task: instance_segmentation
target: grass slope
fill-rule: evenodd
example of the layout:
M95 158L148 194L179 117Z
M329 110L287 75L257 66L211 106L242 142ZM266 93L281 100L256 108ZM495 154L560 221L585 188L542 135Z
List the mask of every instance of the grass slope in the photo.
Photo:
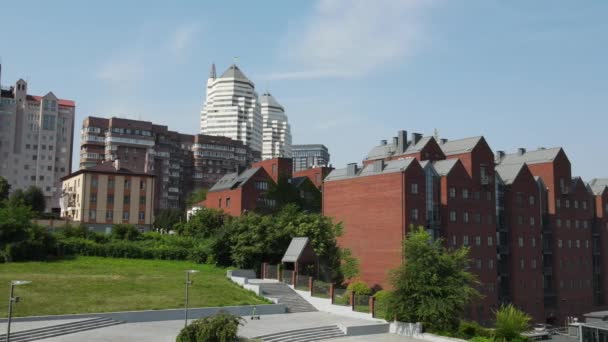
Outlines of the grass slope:
M15 287L15 294L23 299L14 307L14 316L47 315L178 308L183 308L185 299L185 269L195 269L201 272L191 275L194 284L190 287L189 303L190 307L206 307L257 304L266 303L265 300L231 282L225 275L225 269L182 261L144 260L89 257L79 257L75 259L52 262L31 262L0 264L0 298L8 297L8 293L10 280L31 280L31 284ZM0 317L7 317L7 301L1 300L0 305Z

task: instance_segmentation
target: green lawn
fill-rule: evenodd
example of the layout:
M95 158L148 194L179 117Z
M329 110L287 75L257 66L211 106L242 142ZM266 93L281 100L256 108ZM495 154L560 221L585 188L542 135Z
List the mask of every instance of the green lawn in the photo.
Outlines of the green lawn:
M15 295L21 297L21 301L14 306L14 316L46 315L178 308L183 308L185 293L185 269L195 269L201 271L192 275L193 284L190 288L190 307L209 307L268 303L265 300L231 282L225 275L225 269L182 261L120 259L93 257L80 257L73 259L54 262L32 262L0 264L0 298L8 297L8 293L10 280L31 280L31 284L16 287ZM7 317L7 300L0 300L0 317Z

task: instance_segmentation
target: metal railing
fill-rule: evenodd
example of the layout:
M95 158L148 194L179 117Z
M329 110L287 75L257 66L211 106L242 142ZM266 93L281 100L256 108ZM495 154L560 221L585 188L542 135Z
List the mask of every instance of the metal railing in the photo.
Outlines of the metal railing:
M312 296L322 298L330 298L330 284L322 281L315 280L313 283Z
M278 277L278 265L267 265L266 268L266 274L265 278L270 279L277 279Z
M306 276L297 274L296 277L296 284L294 284L295 288L299 290L308 291L309 289L309 276Z
M349 306L351 305L349 298L349 293L347 289L341 288L334 288L332 302L334 305Z
M292 270L283 270L282 273L282 282L287 283L285 284L293 285L293 275L294 271Z
M366 295L355 295L354 298L354 304L353 302L354 311L365 313L370 313L370 300L372 296Z

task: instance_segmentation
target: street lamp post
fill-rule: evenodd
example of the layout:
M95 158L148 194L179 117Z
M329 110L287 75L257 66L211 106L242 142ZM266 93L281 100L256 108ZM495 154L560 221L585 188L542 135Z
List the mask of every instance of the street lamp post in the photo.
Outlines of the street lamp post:
M188 312L189 292L189 288L192 283L193 283L190 279L190 274L196 273L200 271L197 270L187 270L186 273L185 302L185 318L184 327L187 327L188 321Z
M8 310L7 329L6 342L10 342L10 332L12 316L12 311L13 303L15 303L19 302L20 298L21 297L14 297L14 287L16 286L23 285L31 283L31 281L19 280L13 280L10 284L9 306Z

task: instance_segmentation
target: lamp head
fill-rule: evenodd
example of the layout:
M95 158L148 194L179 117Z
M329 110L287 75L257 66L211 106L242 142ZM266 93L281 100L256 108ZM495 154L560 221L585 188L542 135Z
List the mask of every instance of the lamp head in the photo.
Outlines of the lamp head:
M11 285L12 285L16 286L23 285L31 283L31 281L23 280L13 280L12 282L11 280Z

